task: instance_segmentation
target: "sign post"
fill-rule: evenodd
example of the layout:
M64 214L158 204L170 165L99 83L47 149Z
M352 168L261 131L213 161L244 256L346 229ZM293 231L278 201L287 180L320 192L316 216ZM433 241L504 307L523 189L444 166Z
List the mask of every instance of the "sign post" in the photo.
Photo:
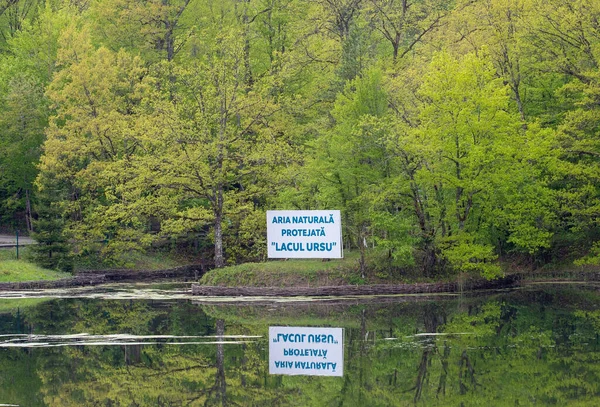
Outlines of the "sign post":
M267 241L269 258L343 258L343 252L340 210L284 211L267 211Z
M343 376L344 365L343 336L343 328L284 327L276 327L269 327L269 374L298 375L323 376Z

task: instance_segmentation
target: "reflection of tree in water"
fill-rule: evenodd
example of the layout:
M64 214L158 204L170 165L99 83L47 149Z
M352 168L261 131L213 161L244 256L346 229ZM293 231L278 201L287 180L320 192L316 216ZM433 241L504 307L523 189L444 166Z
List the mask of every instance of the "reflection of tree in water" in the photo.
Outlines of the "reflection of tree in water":
M225 321L219 318L216 322L216 328L217 342L219 342L216 346L216 367L215 382L214 386L209 389L206 401L204 405L207 406L218 405L225 406L228 404L227 397L227 388L225 370L225 360L224 353L223 336L225 333ZM232 404L237 405L237 403L233 403Z
M425 383L428 379L428 369L431 365L431 357L439 352L436 342L433 340L430 346L425 346L422 352L417 373L416 383L414 389L415 393L414 398L415 403L421 399L422 394ZM426 333L437 333L439 325L445 324L446 316L441 307L431 303L424 306L423 318L424 328ZM445 382L444 371L440 377L440 386L442 386L442 382Z
M220 344L215 351L215 346L203 345L176 346L170 345L136 345L56 348L36 350L37 354L43 354L38 363L38 371L43 383L42 390L46 404L65 406L100 405L123 406L187 405L191 406L212 405L226 405L225 392L225 376L224 345ZM91 332L95 334L133 332L137 335L162 335L166 334L197 335L212 335L216 329L214 320L208 319L199 307L183 303L167 307L143 301L138 302L134 305L124 302L93 301L65 308L73 312L62 320L63 332ZM48 314L57 311L43 306L31 314L35 322L48 320ZM207 398L208 391L215 388L218 395L218 403ZM216 322L217 335L223 336L224 332L224 321Z
M366 309L363 308L361 312L360 337L359 348L359 384L360 388L359 397L359 403L362 403L364 395L363 392L364 388L365 380L364 380L366 367L365 365L366 359L366 355L368 336L367 326Z
M552 295L534 297L535 304L521 292L504 299L477 298L461 304L436 302L383 307L362 304L342 309L340 313L314 319L312 326L345 326L345 373L343 378L268 376L268 354L265 341L236 345L219 344L182 346L142 345L55 348L0 352L0 368L11 366L6 372L18 371L17 359L24 359L39 379L36 388L46 405L64 407L90 405L132 406L180 405L185 406L293 405L302 406L400 406L416 404L420 406L479 405L495 400L491 405L528 405L534 403L562 405L583 401L593 406L600 391L600 312L596 311L599 302L596 295L588 304L581 304L581 294L577 292L577 303L569 310L557 307ZM246 323L220 315L216 318L206 316L199 307L184 303L171 304L167 307L150 303L90 302L65 301L45 304L4 319L14 328L18 317L27 331L114 333L129 329L139 335L175 333L179 335L266 335L269 324L254 316ZM297 319L323 312L315 304L304 314L297 314ZM449 334L445 336L414 336L422 333ZM52 321L50 316L61 315L60 325ZM268 310L269 317L278 318L275 311ZM564 294L559 301L569 303Z
M124 352L125 362L126 366L129 366L139 364L141 361L142 345L125 345L124 348Z

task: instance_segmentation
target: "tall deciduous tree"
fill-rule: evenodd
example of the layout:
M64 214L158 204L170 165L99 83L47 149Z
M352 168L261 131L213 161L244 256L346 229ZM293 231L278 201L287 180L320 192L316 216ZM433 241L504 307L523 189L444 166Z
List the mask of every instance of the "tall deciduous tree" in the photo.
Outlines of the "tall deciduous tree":
M600 28L598 24L600 17L600 5L593 1L578 0L566 3L557 1L535 2L536 18L530 30L531 39L539 51L534 56L537 70L543 73L548 72L561 75L564 85L555 91L554 98L559 101L563 113L557 117L559 139L562 150L560 171L553 185L556 191L560 209L557 223L561 233L557 248L579 240L583 249L589 248L591 242L595 242L589 255L582 258L581 262L598 263L599 255L598 215L600 208L600 195L598 190L600 162L600 145L597 138L600 130L599 110L600 96Z
M528 26L533 15L532 1L522 0L501 1L497 0L486 0L479 2L466 2L464 7L456 9L453 14L449 32L454 31L449 42L468 42L475 51L481 47L485 47L498 72L509 86L514 100L522 120L525 121L525 102L524 97L526 93L524 85L532 74L531 65L531 47L528 36L529 35Z
M0 44L4 45L10 38L20 31L27 22L27 19L32 17L37 11L39 5L44 3L39 0L2 0L0 3ZM0 50L5 47L0 46Z
M139 157L139 169L148 168L137 177L139 181L164 191L178 201L177 211L162 227L170 233L181 233L208 224L212 226L215 266L222 267L225 263L223 241L223 224L231 221L231 216L254 205L255 200L272 188L265 184L278 164L285 159L290 147L280 128L272 128L277 107L269 94L271 85L268 79L256 84L248 91L244 63L244 40L237 30L224 29L215 40L215 44L203 60L194 60L180 67L163 66L167 70L154 88L168 89L170 81L165 82L165 77L176 77L175 90L153 95L147 100L145 113L155 120L146 131L141 148L154 153Z
M53 10L48 3L45 8L40 8L38 17L33 21L24 21L20 30L7 40L7 46L11 56L6 56L0 64L0 97L1 101L0 110L0 188L4 197L2 212L3 224L7 225L16 221L21 224L23 212L25 221L23 225L17 224L12 226L31 228L33 193L33 183L38 171L36 167L39 158L50 111L48 108L49 102L44 92L55 70L59 33L68 23L77 19L69 7L59 11Z
M47 92L57 113L51 117L40 167L42 174L38 180L41 190L45 189L47 180L60 183L63 192L58 196L64 199L61 205L69 221L67 228L83 249L92 249L108 237L112 239L104 250L110 253L115 250L141 249L140 232L145 224L144 213L128 212L122 186L132 175L127 168L128 162L138 147L135 108L139 103L141 92L140 88L146 72L139 58L132 57L125 52L114 53L104 48L94 50L85 31L70 27L63 33L62 44L59 54L59 62L63 68L55 77Z
M32 231L32 212L31 208L33 183L37 174L36 164L40 155L40 148L44 135L44 128L47 122L47 108L43 93L43 85L30 75L20 75L12 78L9 83L9 91L4 99L3 114L0 120L0 144L2 148L0 152L0 165L1 171L0 180L2 187L9 196L7 201L6 214L10 214L24 208L27 230Z
M193 23L195 19L188 10L191 0L161 0L141 1L111 0L93 2L90 12L92 16L93 34L103 45L115 51L123 48L133 53L140 52L148 62L155 62L161 59L173 60L185 44L191 33Z
M332 113L336 123L330 134L318 142L319 159L313 162L313 171L320 185L321 205L342 208L347 236L360 251L360 265L362 277L365 278L366 266L365 253L367 249L367 239L371 237L371 210L372 204L370 194L372 186L385 183L390 171L385 149L384 136L386 129L385 117L387 110L387 98L382 86L381 72L371 71L349 83L343 93L339 95Z
M500 271L493 262L495 258L493 249L483 235L481 218L487 216L493 204L494 191L510 180L503 175L512 173L514 167L524 156L518 152L522 140L517 119L509 112L506 88L495 76L495 71L486 58L470 54L458 60L443 52L436 56L424 77L423 82L417 92L419 103L417 116L410 122L412 126L403 124L391 140L402 172L398 175L405 184L398 192L409 198L417 221L425 271L435 268L442 257L459 270L478 270L489 277ZM400 116L400 123L407 123L404 118ZM524 182L537 182L531 178ZM539 245L548 243L544 239ZM527 169L519 165L519 170Z
M415 46L428 34L443 24L443 19L450 9L449 2L441 1L382 0L381 0L367 0L365 6L369 18L376 29L391 46L392 50L393 61L403 57L413 50Z

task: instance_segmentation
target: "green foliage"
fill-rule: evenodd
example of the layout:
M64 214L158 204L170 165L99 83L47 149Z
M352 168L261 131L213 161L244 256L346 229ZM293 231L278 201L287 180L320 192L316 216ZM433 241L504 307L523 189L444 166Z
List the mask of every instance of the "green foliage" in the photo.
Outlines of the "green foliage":
M7 39L8 54L0 64L0 101L0 143L2 147L0 155L0 194L5 198L0 208L0 224L31 229L31 207L35 200L33 184L38 172L37 164L42 151L41 146L44 140L44 131L48 124L49 102L44 93L55 69L59 37L63 29L77 20L70 6L57 10L53 9L50 3L24 1L10 2L4 11L14 18L20 15L26 19L19 22L18 30L2 38ZM20 6L25 14L19 14Z
M50 198L53 191L46 190L40 197L38 206L36 210L38 216L33 225L35 232L32 233L32 238L38 243L31 247L32 259L39 265L45 268L59 270L69 272L73 271L73 260L71 254L71 249L64 231L65 223L62 212L54 201L54 197Z
M600 64L599 7L596 1L453 1L334 0L330 1L268 0L204 2L198 0L106 1L0 1L0 227L30 226L37 197L33 185L36 178L42 192L55 179L54 206L77 253L111 261L168 242L195 242L199 256L213 255L217 266L265 258L263 213L270 208L341 208L346 246L359 250L363 278L369 250L386 254L392 267L418 269L429 277L448 268L497 275L497 259L509 255L528 257L538 264L570 256L597 263L600 155L599 134Z
M442 249L442 254L447 260L452 268L457 271L469 273L476 272L488 279L493 279L503 274L499 266L495 261L497 259L497 255L493 253L493 248L489 245L475 243L469 235L460 235L449 237L444 239L441 245Z

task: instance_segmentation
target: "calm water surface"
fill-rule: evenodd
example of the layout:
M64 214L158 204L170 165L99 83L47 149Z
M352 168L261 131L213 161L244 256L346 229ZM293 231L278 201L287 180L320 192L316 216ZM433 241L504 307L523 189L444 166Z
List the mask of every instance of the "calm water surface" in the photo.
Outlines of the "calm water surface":
M41 293L32 298L0 298L0 405L39 406L459 406L600 405L600 287L589 284L543 285L481 295L433 297L402 297L339 301L252 302L236 300L232 303L200 302L181 294L181 286L140 286L105 290ZM268 326L297 326L344 327L344 377L317 377L268 375Z

